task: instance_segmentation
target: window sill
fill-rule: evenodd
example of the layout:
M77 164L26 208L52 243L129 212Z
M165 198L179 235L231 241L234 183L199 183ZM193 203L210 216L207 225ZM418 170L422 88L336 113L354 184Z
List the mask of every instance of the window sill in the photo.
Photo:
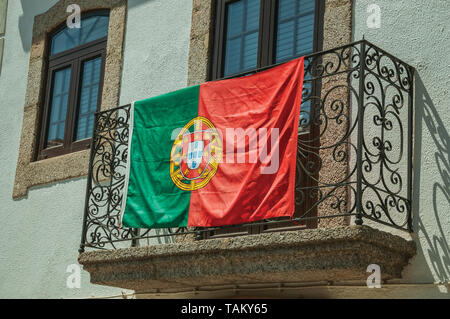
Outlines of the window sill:
M29 188L32 187L84 176L87 176L88 172L90 152L90 149L84 150L59 156L40 160L33 162L22 162L19 160L16 172L16 177L13 192L13 198L16 199L26 196Z
M206 240L187 243L181 243L120 249L107 251L93 251L81 253L78 260L91 275L91 283L135 290L136 292L165 291L173 292L185 288L200 288L206 286L295 282L295 283L353 281L365 283L368 276L366 270L369 264L378 264L381 268L381 278L385 280L401 277L401 272L415 252L415 244L400 237L365 226L348 226L333 228L311 229L300 231L291 231Z

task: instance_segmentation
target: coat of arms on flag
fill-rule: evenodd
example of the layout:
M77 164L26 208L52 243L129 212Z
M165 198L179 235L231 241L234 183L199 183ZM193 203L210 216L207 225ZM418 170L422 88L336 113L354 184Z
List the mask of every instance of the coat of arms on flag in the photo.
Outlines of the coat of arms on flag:
M170 171L172 179L176 186L184 190L195 190L206 186L211 179L215 175L222 157L222 141L218 132L212 123L204 117L197 117L189 122L180 132L176 138L172 148Z

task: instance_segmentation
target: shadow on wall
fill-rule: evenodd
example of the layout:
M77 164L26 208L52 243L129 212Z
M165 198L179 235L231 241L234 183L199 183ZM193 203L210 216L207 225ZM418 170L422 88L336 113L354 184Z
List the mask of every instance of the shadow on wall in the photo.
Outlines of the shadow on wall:
M414 228L416 232L425 238L427 243L426 252L422 250L422 254L426 254L430 261L436 277L441 282L446 282L450 281L450 253L448 233L446 234L442 225L442 221L447 222L450 218L450 141L449 134L434 105L419 75L416 72L416 84L415 88L416 92L415 108L416 116L415 131L416 133L414 146L415 150L414 195L415 200L413 210L416 215L414 221ZM418 199L420 195L420 176L422 141L422 124L424 122L435 144L431 146L434 151L435 164L439 171L439 175L426 177L435 179L432 196L433 204L432 212L426 207L421 207L425 214L433 214L432 225L425 224L419 215L419 203ZM428 234L430 226L436 229L432 234ZM418 249L422 249L420 242L417 242ZM446 206L447 203L447 208L441 208Z
M19 24L18 26L20 34L23 49L25 52L29 52L31 46L34 20L34 16L43 12L47 9L43 9L43 5L41 1L31 0L20 0L22 8L23 14L19 18Z

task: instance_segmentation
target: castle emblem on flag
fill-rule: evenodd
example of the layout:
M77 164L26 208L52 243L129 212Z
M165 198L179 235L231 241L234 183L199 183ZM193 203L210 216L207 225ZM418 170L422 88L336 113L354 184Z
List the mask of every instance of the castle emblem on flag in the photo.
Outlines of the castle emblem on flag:
M189 122L180 132L175 139L171 152L170 165L170 171L171 179L178 188L188 191L199 189L207 185L211 178L216 174L219 164L222 159L222 140L217 130L211 122L206 117L196 117Z
M201 162L202 162L204 150L204 141L195 141L189 143L188 146L187 160L187 164L189 169L195 169L199 167Z

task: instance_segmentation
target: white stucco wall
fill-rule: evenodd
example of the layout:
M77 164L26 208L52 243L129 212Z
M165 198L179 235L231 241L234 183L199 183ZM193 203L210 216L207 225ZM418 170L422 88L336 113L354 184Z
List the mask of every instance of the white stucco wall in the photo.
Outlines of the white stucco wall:
M444 0L401 0L397 1L387 0L356 0L354 10L353 37L355 41L363 37L416 68L414 109L415 115L415 132L414 145L415 149L414 168L414 193L413 197L414 231L413 237L417 244L417 254L403 273L404 281L411 283L450 282L450 182L449 178L450 164L450 142L448 130L450 126L450 60L448 56L450 49L450 11L449 2ZM381 10L381 28L370 28L366 21L371 14L366 11L371 4L377 4Z
M12 194L22 123L27 74L34 16L46 11L58 0L10 0L7 14L6 39L0 83L0 166L2 170L0 193L2 228L0 232L0 298L62 298L121 295L120 289L91 285L89 281L89 273L82 271L81 289L70 289L66 287L66 281L69 274L65 272L68 265L77 263L78 249L80 241L86 182L85 178L73 179L65 182L33 188L25 199L13 201ZM120 100L121 104L177 89L186 86L188 53L191 16L191 0L128 0L128 9L124 58L124 68Z

